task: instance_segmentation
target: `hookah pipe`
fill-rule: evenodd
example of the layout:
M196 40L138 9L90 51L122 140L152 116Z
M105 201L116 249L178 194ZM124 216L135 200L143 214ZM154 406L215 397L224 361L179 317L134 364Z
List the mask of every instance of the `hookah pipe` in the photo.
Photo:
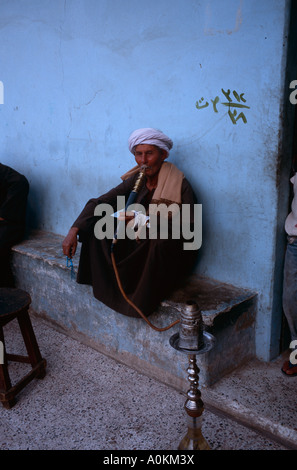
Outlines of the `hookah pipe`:
M114 236L111 246L111 258L113 267L118 285L121 293L124 298L137 312L146 322L150 327L156 331L165 331L169 329L180 322L180 320L177 320L168 326L161 328L157 327L152 324L138 307L129 299L125 293L121 282L116 264L113 248L117 241L117 234L120 227L121 229L121 224L125 224L125 221L120 221ZM146 165L143 165L140 169L138 177L126 203L125 208L125 213L129 206L133 204L136 199L138 193L144 181Z
M146 165L143 165L140 169L138 177L130 194L126 203L124 213L125 213L128 208L135 202L137 195L144 181ZM125 223L125 221L120 220L115 233L114 236L111 246L111 251L113 254L113 248L117 241L117 234L122 227Z
M204 404L201 398L201 393L198 387L200 370L197 365L196 360L196 355L206 352L213 347L214 339L209 333L207 337L203 331L203 322L201 312L196 303L192 301L188 301L186 307L186 311L182 312L180 320L177 320L168 326L163 328L159 328L155 326L150 322L139 308L127 297L123 289L117 268L113 251L114 246L117 241L117 233L120 223L125 223L125 221L120 221L111 246L111 259L119 288L124 298L138 313L152 329L159 332L167 330L178 323L180 323L179 332L170 338L170 342L171 346L189 356L189 364L187 369L190 388L187 393L187 399L184 405L184 408L187 414L187 423L188 429L187 433L180 443L178 449L181 450L211 450L201 431L202 415L204 409ZM134 187L128 198L125 208L125 212L129 205L135 201L138 192L144 180L145 168L142 167ZM205 345L204 337L208 340Z

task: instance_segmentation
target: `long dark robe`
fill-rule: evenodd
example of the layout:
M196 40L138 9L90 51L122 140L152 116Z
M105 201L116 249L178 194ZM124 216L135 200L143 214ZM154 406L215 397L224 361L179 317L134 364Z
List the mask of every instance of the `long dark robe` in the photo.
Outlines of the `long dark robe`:
M0 220L0 287L13 287L14 283L10 265L10 261L11 247L22 239L25 231L26 211L27 198L29 190L29 183L25 177L13 169L0 163L0 217L5 220Z
M148 239L137 241L125 237L124 241L120 238L114 246L114 253L118 271L125 293L134 304L147 316L154 312L160 303L178 286L185 277L192 270L197 257L197 250L183 250L184 239ZM95 298L99 300L114 310L122 314L134 317L140 316L124 299L119 289L112 264L110 252L111 240L106 238L102 240L97 239L94 234L94 227L99 217L94 215L94 209L98 204L105 203L112 205L115 212L117 208L117 196L123 196L127 199L133 187L137 176L133 176L101 197L89 201L73 225L79 229L79 240L82 244L77 279L78 283L92 285ZM182 186L182 204L191 204L192 211L196 200L189 182L184 178ZM136 202L147 208L153 195L144 185L138 194Z

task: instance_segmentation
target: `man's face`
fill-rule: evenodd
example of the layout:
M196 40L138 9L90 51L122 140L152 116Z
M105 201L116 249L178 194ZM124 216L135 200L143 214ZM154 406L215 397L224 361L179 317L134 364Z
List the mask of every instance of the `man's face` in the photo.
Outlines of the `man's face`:
M139 166L146 165L148 167L145 172L147 177L151 178L156 175L159 171L162 164L167 155L166 151L153 145L143 144L138 144L135 149L135 154L134 152L136 162Z

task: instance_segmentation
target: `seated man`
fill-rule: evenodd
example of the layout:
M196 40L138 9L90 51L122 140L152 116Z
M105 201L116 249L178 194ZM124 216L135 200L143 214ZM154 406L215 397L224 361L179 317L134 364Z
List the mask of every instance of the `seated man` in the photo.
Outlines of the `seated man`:
M10 265L10 261L11 247L22 239L25 232L26 210L27 198L29 190L29 184L26 178L13 169L0 163L0 287L13 287L14 283Z
M150 207L158 208L158 205L163 204L180 208L184 205L190 206L191 226L193 228L195 197L191 187L181 171L174 165L165 161L174 143L160 131L146 127L133 132L129 139L129 150L134 154L137 166L122 177L123 182L100 197L89 201L71 228L63 242L63 253L69 257L74 256L77 246L77 235L82 245L77 279L78 283L93 285L94 296L115 311L128 316L139 317L138 313L124 298L119 288L111 258L112 239L97 239L96 234L96 223L99 217L93 214L98 204L108 204L112 206L114 213L117 209L117 197L122 196L127 201L137 179L140 167L145 166L145 181L138 193L136 202L149 211ZM197 257L197 249L184 249L184 239L181 233L178 238L169 235L167 239L159 236L150 237L147 226L143 228L149 236L134 239L129 237L119 238L113 248L119 277L126 295L146 316L150 315L158 306L181 282L192 270ZM130 220L131 213L127 215L126 220ZM170 226L170 214L167 214Z
M283 290L283 310L288 323L289 331L291 338L290 349L292 349L289 360L285 361L282 367L282 372L289 377L297 376L297 354L296 350L297 346L297 174L296 170L297 166L297 155L296 155L293 162L294 170L294 174L290 180L293 186L293 197L291 205L291 211L287 217L285 223L285 231L287 235L287 244L284 267Z

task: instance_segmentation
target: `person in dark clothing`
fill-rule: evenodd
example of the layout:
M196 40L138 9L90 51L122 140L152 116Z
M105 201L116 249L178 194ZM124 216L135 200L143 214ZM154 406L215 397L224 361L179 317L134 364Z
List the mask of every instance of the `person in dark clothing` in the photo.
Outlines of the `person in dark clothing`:
M285 256L283 279L283 310L288 324L291 341L289 347L291 351L289 359L285 361L281 369L284 374L290 377L297 377L297 155L295 155L293 161L293 176L289 179L293 186L291 206L291 210L285 221L285 230L287 237L287 244Z
M26 214L27 199L29 191L29 184L26 178L15 170L5 165L0 163L0 287L14 287L14 282L10 264L11 247L20 241L23 237L25 232Z
M63 242L63 253L70 258L75 255L78 239L82 243L77 282L92 285L94 296L115 311L128 316L139 317L137 312L124 298L118 286L111 258L112 237L99 238L96 234L96 225L99 219L94 213L96 207L104 204L110 206L115 213L117 209L117 200L120 195L126 202L134 186L140 167L145 166L145 181L137 196L136 203L141 204L150 216L149 208L161 205L180 208L184 205L190 206L191 222L193 222L194 207L196 200L192 188L182 173L175 165L164 161L168 156L172 141L160 131L148 128L135 131L129 138L129 150L134 154L137 166L121 178L123 182L102 196L90 200L72 226ZM141 236L135 239L127 237L118 240L113 249L119 275L124 291L131 301L147 316L154 312L162 300L168 296L192 270L197 257L197 247L193 249L184 249L184 239L182 235L177 238L169 235L168 238ZM131 212L126 217L126 222L131 221ZM148 229L145 223L142 228L147 233Z

